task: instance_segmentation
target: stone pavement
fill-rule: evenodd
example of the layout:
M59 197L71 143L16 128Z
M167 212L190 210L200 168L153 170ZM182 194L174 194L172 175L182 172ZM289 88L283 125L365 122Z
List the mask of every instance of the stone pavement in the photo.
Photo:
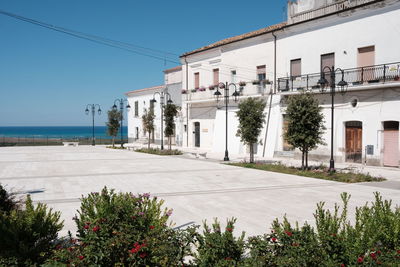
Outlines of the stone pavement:
M249 235L260 234L268 230L272 221L286 214L290 221L312 222L316 203L324 200L330 208L336 202L340 202L340 192L349 192L352 196L350 203L350 210L373 200L373 192L378 191L387 199L392 199L395 206L400 204L399 188L395 186L378 186L374 183L358 184L347 184L296 176L235 167L222 164L216 160L199 160L181 156L158 156L123 150L114 150L99 146L81 146L77 147L0 147L0 183L13 190L25 194L30 193L34 201L46 203L51 207L62 212L62 217L65 221L65 227L61 234L65 234L67 230L76 231L72 219L80 205L80 197L91 192L100 191L104 186L125 192L141 193L148 192L165 200L165 206L174 209L172 219L178 226L193 221L200 225L204 219L210 221L217 216L223 223L227 218L234 217L238 218L237 229L246 231ZM389 182L399 181L398 172L394 170L395 176Z

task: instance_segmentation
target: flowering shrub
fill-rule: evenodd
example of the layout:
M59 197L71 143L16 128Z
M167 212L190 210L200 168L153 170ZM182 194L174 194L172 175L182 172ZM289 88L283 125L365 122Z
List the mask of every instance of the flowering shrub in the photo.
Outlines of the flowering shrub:
M204 86L203 86L202 86L197 90L202 92L207 90L206 89Z
M336 204L333 212L324 208L324 203L319 203L315 214L316 224L316 230L307 224L300 227L296 224L294 228L285 217L282 223L277 220L272 224L272 234L250 238L248 244L251 257L247 260L254 266L371 266L379 265L386 266L400 266L400 209L391 210L391 201L383 201L379 194L375 193L375 202L370 206L365 205L356 209L356 219L355 224L351 225L347 218L347 207L350 196L343 192L342 197L343 205L342 212Z
M245 246L244 235L245 237L244 231L239 238L233 237L234 224L237 219L231 219L227 221L226 228L222 230L219 222L216 219L210 228L205 221L203 234L197 233L195 240L196 242L197 253L194 254L194 262L195 266L236 266L243 261L243 257Z
M168 223L169 216L172 214L172 210L162 209L163 202L155 197L151 198L149 194L135 195L124 193L118 194L111 190L104 188L101 193L92 193L82 199L81 207L75 220L78 230L77 239L70 238L69 244L57 248L54 256L48 264L62 263L80 266L96 265L105 266L123 265L144 266L174 266L183 264L183 251L187 249L183 244L185 235L182 231L176 231L171 228Z
M12 206L10 211L0 211L0 266L29 266L35 263L39 264L45 261L50 255L53 244L57 237L57 233L62 229L63 224L60 220L60 212L54 212L45 205L40 203L34 208L31 198L28 196L24 204L26 209L21 209L17 206Z

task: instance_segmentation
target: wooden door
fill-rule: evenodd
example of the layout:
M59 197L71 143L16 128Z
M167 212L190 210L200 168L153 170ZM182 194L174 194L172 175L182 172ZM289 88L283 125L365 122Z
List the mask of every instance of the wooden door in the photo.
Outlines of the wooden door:
M346 161L349 162L361 163L362 161L362 127L361 127L357 125L346 125Z

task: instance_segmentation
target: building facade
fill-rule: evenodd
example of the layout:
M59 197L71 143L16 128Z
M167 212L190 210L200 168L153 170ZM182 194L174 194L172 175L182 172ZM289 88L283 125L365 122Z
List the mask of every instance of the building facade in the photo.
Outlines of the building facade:
M165 84L163 85L130 91L125 94L131 108L128 112L128 136L129 142L147 142L149 136L144 132L142 122L142 116L151 108L153 108L155 116L154 124L156 129L151 134L151 143L160 144L162 136L161 127L161 100L160 96L164 94L164 103L166 104L167 100L171 99L173 103L179 107L181 106L181 90L182 86L181 81L182 77L181 72L181 66L179 66L174 68L165 70L164 75ZM176 122L175 136L171 140L174 145L181 145L182 141L182 132L180 120L180 116L177 117ZM167 144L167 139L164 135L164 144ZM151 101L155 98L156 102Z
M256 148L257 155L266 157L281 156L297 157L299 153L286 144L283 135L285 128L285 101L291 94L297 94L306 90L312 92L319 100L323 109L327 129L324 135L325 143L330 144L330 115L331 97L329 89L325 92L317 82L325 72L328 82L332 82L328 72L328 68L344 70L334 72L336 83L342 79L348 83L344 94L335 93L334 140L334 153L337 161L363 163L374 165L399 166L399 128L400 114L396 109L400 104L400 83L399 78L400 52L397 47L400 40L400 2L396 0L319 1L309 0L301 0L288 3L288 20L282 23L220 41L181 55L182 71L182 100L183 146L196 147L216 152L223 152L225 148L225 107L223 100L218 102L214 96L219 82L236 84L229 87L230 97L236 89L240 94L239 101L248 97L263 97L268 104L265 111L267 120ZM228 108L228 141L230 153L243 154L249 151L236 136L238 123L235 113L237 109L237 104L231 96ZM330 145L324 145L311 152L311 158L326 159L330 153Z

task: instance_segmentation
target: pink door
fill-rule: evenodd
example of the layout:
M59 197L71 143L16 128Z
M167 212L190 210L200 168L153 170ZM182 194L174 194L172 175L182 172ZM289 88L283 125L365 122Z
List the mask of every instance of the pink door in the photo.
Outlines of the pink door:
M384 130L384 166L389 166L398 167L399 165L399 130Z

